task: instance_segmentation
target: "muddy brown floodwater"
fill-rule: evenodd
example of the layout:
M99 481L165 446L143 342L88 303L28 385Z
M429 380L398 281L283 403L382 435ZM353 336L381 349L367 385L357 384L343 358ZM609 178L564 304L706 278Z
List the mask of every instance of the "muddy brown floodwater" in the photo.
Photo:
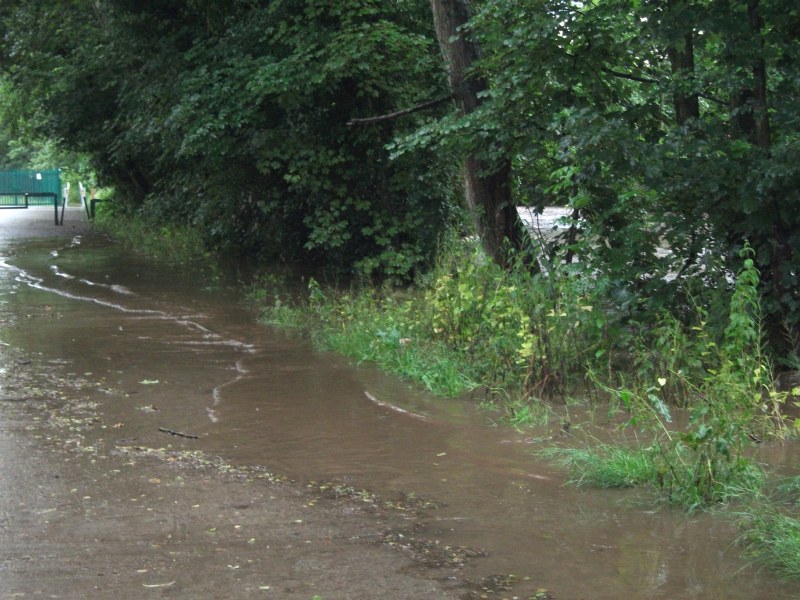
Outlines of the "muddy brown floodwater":
M643 492L577 489L565 485L565 474L536 455L545 446L563 442L557 426L521 431L498 425L470 399L441 400L369 368L317 351L296 336L254 324L254 317L226 286L198 270L170 268L131 254L103 238L77 228L66 237L16 238L6 225L0 252L0 333L6 365L0 405L4 528L8 533L20 519L31 526L34 545L12 538L0 561L0 592L6 597L103 597L111 589L115 597L248 598L489 598L626 599L775 599L800 597L800 587L747 562L733 543L735 531L726 519L656 508ZM127 549L127 568L105 564L122 543ZM39 498L20 499L7 487L38 490ZM114 520L114 535L102 527L103 515ZM39 564L50 560L59 566L54 575ZM260 539L274 535L272 547L262 548ZM70 554L70 539L86 555ZM47 525L49 511L62 516ZM155 514L144 507L155 501Z

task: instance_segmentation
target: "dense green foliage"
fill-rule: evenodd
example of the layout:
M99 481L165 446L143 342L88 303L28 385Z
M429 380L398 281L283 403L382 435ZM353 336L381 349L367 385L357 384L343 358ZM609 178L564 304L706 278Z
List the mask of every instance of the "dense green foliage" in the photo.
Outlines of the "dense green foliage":
M630 301L652 308L690 306L686 299L701 286L725 287L725 277L740 269L739 251L746 241L755 249L768 325L773 336L797 335L800 300L800 194L798 184L800 107L798 89L800 13L796 4L779 0L671 2L615 0L592 3L562 1L534 2L507 0L487 3L473 24L486 52L482 70L494 82L488 99L464 125L473 144L488 133L493 143L479 147L483 152L508 153L516 162L518 202L535 205L564 203L579 210L583 244L555 243L550 252L579 259L618 283Z
M622 309L689 311L697 289L724 288L741 265L738 252L746 242L754 249L770 340L785 350L798 348L800 315L800 199L798 7L788 0L610 1L586 3L563 0L495 0L472 3L465 35L481 47L469 60L466 83L478 96L470 109L444 112L443 105L357 126L350 121L391 113L446 96L445 64L437 46L429 4L423 0L330 2L319 0L172 0L160 3L101 0L43 3L30 0L3 0L2 115L0 146L19 163L32 157L19 149L50 140L89 159L102 183L113 185L124 209L197 228L209 247L272 258L300 259L400 281L428 265L441 233L458 218L459 156L495 173L486 185L511 186L513 204L535 206L559 204L574 208L573 231L546 244L549 256L574 261L607 278ZM434 0L436 11L463 10L464 0ZM483 237L505 234L481 225ZM473 224L495 221L475 213Z
M371 127L348 127L349 119L381 113L443 92L443 81L425 12L412 2L307 2L181 1L142 3L121 1L60 3L4 2L7 78L27 108L17 123L37 122L36 131L90 155L101 182L113 186L126 211L198 228L210 248L292 260L296 258L404 278L430 257L440 231L451 217L451 169L444 158L424 152L390 163L385 145L403 128L413 127L413 118Z

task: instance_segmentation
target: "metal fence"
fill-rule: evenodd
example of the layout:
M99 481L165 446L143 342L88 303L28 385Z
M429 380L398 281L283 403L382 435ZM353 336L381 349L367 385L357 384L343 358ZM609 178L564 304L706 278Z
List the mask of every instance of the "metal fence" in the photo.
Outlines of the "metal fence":
M49 205L53 203L51 194L55 194L56 198L60 197L62 192L61 188L60 169L50 169L46 170L10 170L0 171L0 206L13 207L24 206L26 202L25 194L30 194L28 201L30 205Z

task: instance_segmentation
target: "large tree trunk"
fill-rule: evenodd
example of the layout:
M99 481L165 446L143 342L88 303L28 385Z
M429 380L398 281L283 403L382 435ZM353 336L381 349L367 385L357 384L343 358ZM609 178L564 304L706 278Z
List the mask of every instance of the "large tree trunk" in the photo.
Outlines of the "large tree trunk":
M752 63L752 72L753 84L752 95L753 131L750 139L762 149L766 156L770 156L772 139L768 108L767 83L767 70L764 52L763 21L759 13L759 0L749 0L747 10L751 34L759 39L759 46L762 50ZM791 314L792 308L786 302L792 296L785 284L787 278L786 267L792 263L792 254L791 233L784 225L784 221L781 215L781 201L773 196L770 208L773 212L773 225L770 238L767 242L771 251L771 277L766 278L762 272L762 278L771 280L772 287L784 314ZM781 334L785 334L782 323L776 328L781 330Z
M690 119L698 119L700 114L698 93L692 92L688 93L680 88L687 80L691 81L694 76L695 67L694 58L694 41L692 31L687 31L681 35L671 36L675 38L668 48L668 55L673 75L677 77L679 86L673 93L673 101L677 123L682 126ZM686 9L683 0L669 0L668 7L676 21L680 23L682 15L677 14Z
M756 45L761 51L751 60L750 69L752 78L750 83L733 92L730 101L731 112L734 116L733 123L738 133L744 135L753 144L763 149L768 156L771 145L771 134L768 110L767 85L767 70L764 56L763 23L759 13L759 0L749 0L747 4L747 16L749 28L749 35L756 40ZM728 42L733 46L740 42L736 37ZM751 44L753 40L741 40ZM732 53L736 51L734 47Z
M759 148L764 158L770 160L772 140L769 114L768 73L765 57L764 24L760 12L760 0L747 0L748 43L759 49L750 60L750 81L734 93L731 99L731 107L735 134L746 138L750 143ZM763 200L762 211L771 220L771 228L749 232L749 241L760 258L769 256L769 265L762 263L761 276L762 287L778 304L783 315L792 315L792 290L787 285L795 251L791 241L792 231L784 225L785 219L782 213L791 209L781 196L773 194ZM767 321L766 326L775 341L786 335L785 325L780 318Z
M464 164L466 198L470 210L476 221L478 235L487 254L500 264L506 266L510 258L507 251L509 247L516 250L523 249L526 234L511 197L510 178L511 166L508 158L490 163L474 156L466 157ZM488 88L486 81L470 73L470 69L480 56L480 48L474 38L460 30L471 19L468 0L430 0L437 37L443 54L454 99L460 112L465 115L475 111L480 104L479 93Z
M754 61L752 66L753 80L753 107L755 126L755 143L769 153L771 145L771 135L767 99L767 76L766 63L762 52ZM759 37L759 46L763 49L764 45L762 29L763 23L759 13L759 0L751 0L748 4L748 18L752 35Z

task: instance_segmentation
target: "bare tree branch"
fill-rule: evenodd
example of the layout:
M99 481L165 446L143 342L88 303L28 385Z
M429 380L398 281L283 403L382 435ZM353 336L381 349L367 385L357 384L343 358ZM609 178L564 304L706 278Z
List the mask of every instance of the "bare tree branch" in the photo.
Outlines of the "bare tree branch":
M374 117L360 118L354 118L347 122L347 126L362 125L366 125L391 120L436 106L452 99L453 95L448 96L428 101L415 106L391 113Z
M711 102L721 106L727 107L729 106L729 102L708 94L703 93L699 93L698 96Z
M607 67L603 67L602 71L613 76L630 80L642 83L652 84L659 83L659 80L634 75L613 70Z
M603 67L601 70L606 73L616 77L647 84L654 84L659 83L659 80L651 78L637 76L619 71L616 71L607 67ZM710 94L700 92L697 96L719 105L724 106L728 106L727 102Z

